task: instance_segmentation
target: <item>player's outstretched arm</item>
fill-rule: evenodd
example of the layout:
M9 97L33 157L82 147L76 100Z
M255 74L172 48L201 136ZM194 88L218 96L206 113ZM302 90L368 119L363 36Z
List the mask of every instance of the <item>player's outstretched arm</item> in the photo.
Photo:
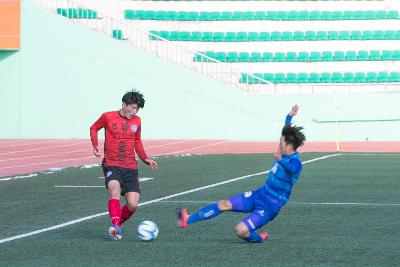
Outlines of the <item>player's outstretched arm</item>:
M299 107L296 103L296 105L294 105L289 113L289 115L293 117L294 116L296 115L299 109Z

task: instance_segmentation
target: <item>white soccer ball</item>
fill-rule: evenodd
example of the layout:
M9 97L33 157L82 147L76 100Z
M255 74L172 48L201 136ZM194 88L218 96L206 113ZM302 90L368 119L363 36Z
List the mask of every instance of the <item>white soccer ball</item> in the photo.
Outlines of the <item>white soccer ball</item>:
M151 221L144 221L140 223L137 228L137 237L142 240L145 241L150 241L155 239L156 238L157 238L159 231L157 224Z

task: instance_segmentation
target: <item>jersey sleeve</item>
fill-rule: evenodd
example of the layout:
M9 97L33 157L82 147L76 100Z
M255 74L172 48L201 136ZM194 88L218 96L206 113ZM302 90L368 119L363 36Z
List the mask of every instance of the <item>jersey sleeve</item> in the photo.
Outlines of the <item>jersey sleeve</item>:
M292 174L296 173L300 171L302 167L301 162L297 159L290 159L289 161L285 161L283 160L279 162L282 166L288 173Z
M136 133L135 142L135 150L140 159L146 164L148 164L148 163L144 161L149 158L148 157L144 149L143 144L141 138L141 126L140 124Z
M288 114L287 115L285 121L285 125L287 125L291 124L291 123L293 116L292 116Z
M90 135L93 148L97 148L98 146L98 137L97 135L98 131L106 126L106 121L105 114L102 114L100 118L90 127Z

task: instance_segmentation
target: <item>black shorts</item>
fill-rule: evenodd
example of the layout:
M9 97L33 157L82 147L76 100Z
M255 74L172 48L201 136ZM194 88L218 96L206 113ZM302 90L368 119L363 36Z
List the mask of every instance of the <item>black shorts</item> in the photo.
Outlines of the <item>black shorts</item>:
M124 168L120 167L110 166L107 167L103 166L103 170L105 178L105 184L108 190L108 185L109 181L113 180L117 180L120 184L121 188L121 195L125 196L125 193L130 192L135 192L140 193L138 174L138 170Z

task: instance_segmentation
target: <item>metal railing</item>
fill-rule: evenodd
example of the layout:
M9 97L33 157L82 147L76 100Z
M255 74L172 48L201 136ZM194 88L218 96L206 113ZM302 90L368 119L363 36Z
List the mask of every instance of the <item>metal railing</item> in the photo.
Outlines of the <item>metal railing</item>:
M236 68L232 67L229 63L224 63L181 45L176 42L172 42L159 36L138 28L124 21L103 14L95 10L95 8L89 8L69 0L25 0L49 10L54 13L64 16L70 20L86 26L94 30L121 41L141 50L151 53L165 60L185 67L193 71L200 73L208 78L216 80L232 87L238 88L245 92L268 94L320 94L366 92L400 92L400 83L352 84L275 84L249 73L245 73ZM241 81L243 74L246 80L252 80L252 83L242 83ZM197 56L202 57L201 61L193 60Z

